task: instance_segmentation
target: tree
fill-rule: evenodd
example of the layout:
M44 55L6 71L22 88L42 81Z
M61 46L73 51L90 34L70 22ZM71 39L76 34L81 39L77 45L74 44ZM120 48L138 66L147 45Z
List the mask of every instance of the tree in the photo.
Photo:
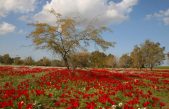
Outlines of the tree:
M13 59L11 58L9 54L5 54L1 57L2 59L2 63L5 64L12 64L13 63Z
M90 58L90 66L92 67L101 68L105 66L106 54L102 53L104 52L97 51L95 51L91 53Z
M168 51L167 55L168 65L169 63L169 53Z
M62 60L58 60L54 59L56 60L51 60L51 66L63 67L64 65L63 61Z
M44 57L35 63L37 63L37 65L42 66L50 66L51 65L51 61L46 57Z
M75 53L74 52L79 50L83 48L83 49L87 46L89 46L91 42L93 42L97 45L104 49L108 49L107 48L112 46L113 45L111 42L105 41L102 37L102 32L109 30L105 27L101 27L97 28L92 25L91 24L85 27L83 27L79 26L75 19L71 18L68 17L64 18L53 10L51 12L55 17L56 15L56 23L52 25L45 23L36 23L30 24L36 28L32 31L28 37L32 39L33 43L35 44L37 48L47 49L51 51L56 54L59 54L62 58L65 64L68 69L70 68L70 56Z
M22 62L21 57L15 57L13 60L13 64L18 65L19 65L23 64L23 60Z
M149 40L147 40L141 45L143 52L143 56L145 59L145 65L151 69L152 70L154 66L160 65L163 60L165 59L165 55L164 52L165 48L164 47L160 47L160 43L156 42L158 43L153 42Z
M24 65L34 65L35 61L31 58L33 57L28 57L24 59Z
M119 60L119 66L122 68L127 68L131 67L132 63L132 60L130 56L127 55L129 54L125 54L121 56Z
M141 48L140 47L136 45L130 55L132 60L132 66L140 69L140 71L142 67L143 69L145 62L145 57L143 56L143 52Z
M2 56L0 54L0 63L2 63Z
M82 51L84 52L80 52L75 54L71 56L71 61L73 62L71 62L73 65L73 67L78 67L82 68L89 67L90 55L88 52Z
M109 68L113 68L117 67L117 59L114 55L110 54L106 57L105 62L105 66Z

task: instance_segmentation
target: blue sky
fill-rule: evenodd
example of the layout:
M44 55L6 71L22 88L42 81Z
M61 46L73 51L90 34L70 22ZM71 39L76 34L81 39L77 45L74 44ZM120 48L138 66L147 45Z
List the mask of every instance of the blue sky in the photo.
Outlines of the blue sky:
M56 6L59 11L65 15L69 15L77 10L84 10L79 12L80 14L88 19L92 18L92 13L96 13L101 14L97 12L97 5L99 10L100 6L103 10L102 13L106 16L98 20L104 23L105 21L113 31L112 33L104 33L103 35L106 40L117 42L114 48L111 48L106 51L107 53L111 53L119 57L125 53L130 53L135 45L143 43L147 39L157 42L160 42L161 46L165 47L167 53L169 50L169 0L115 0L108 5L102 5L104 0L94 0L89 4L79 2L84 0L75 0L75 2L82 3L79 5L78 9L74 7L74 3L70 4L72 0L62 0L63 2L60 7L58 0L49 0L47 4L45 0L23 0L16 4L17 0L11 0L12 1L9 9L7 9L5 1L0 0L0 55L7 53L13 56L19 56L23 57L32 56L35 60L45 56L52 58L56 58L51 52L43 50L36 50L32 43L30 39L25 37L30 33L33 28L27 25L30 22L37 20L48 22L50 22L45 19L53 21L48 18L43 17L42 13L44 12L44 8L49 7ZM66 8L60 10L64 6ZM89 48L89 50L93 50L93 48ZM71 7L66 7L69 4ZM90 2L92 0L85 0ZM104 14L110 12L108 15ZM79 8L80 7L84 7L83 9ZM121 3L121 6L117 5ZM90 8L95 6L96 8ZM67 8L71 8L68 11ZM114 12L117 14L112 14ZM10 1L10 0L6 0L6 1ZM27 5L24 4L27 3Z

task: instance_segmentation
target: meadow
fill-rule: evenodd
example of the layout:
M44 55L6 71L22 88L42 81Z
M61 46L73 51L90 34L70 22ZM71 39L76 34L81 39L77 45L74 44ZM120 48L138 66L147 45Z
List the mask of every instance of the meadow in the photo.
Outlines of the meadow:
M128 69L124 70L113 69L90 69L86 70L78 69L74 71L69 70L61 68L32 67L28 67L0 66L0 108L7 109L169 109L169 70L156 70L152 71L146 70L139 71L141 70Z

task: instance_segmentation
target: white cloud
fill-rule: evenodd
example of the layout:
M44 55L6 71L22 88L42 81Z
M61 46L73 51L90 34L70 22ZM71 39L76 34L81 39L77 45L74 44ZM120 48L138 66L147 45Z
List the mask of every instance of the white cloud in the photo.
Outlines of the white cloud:
M134 6L137 4L138 0L123 0L120 2L116 3L112 1L110 2L107 1L109 0L51 0L51 2L47 2L46 5L44 5L42 10L34 16L34 19L37 21L52 23L56 20L54 16L48 15L50 14L49 11L50 9L54 9L55 11L59 13L63 16L68 16L82 18L82 21L89 21L94 20L97 25L106 25L110 23L118 23L128 19L129 15L129 14L132 10L133 6Z
M169 9L165 10L160 10L159 12L147 15L146 14L146 19L150 19L154 18L159 20L163 22L165 25L169 25Z
M16 27L13 25L6 22L4 22L0 24L0 35L4 35L8 33L10 33L14 31Z
M19 17L19 20L26 22L29 22L27 23L32 22L32 21L31 17L33 16L23 15Z
M19 34L21 34L24 35L22 34L26 35L27 33L25 30L21 29L19 30L17 30L18 35Z
M0 17L5 17L8 13L13 12L17 13L17 12L21 13L25 13L29 12L34 11L36 3L37 0L0 0Z

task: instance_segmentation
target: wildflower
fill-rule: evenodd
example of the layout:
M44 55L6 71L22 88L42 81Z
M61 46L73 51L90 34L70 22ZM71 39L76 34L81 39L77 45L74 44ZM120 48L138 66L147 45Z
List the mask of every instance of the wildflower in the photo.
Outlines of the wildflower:
M18 109L22 109L23 105L24 105L24 101L22 101L18 103Z
M123 103L119 103L118 106L121 107L122 107Z
M143 103L143 106L146 107L151 103L147 101L148 102Z
M112 105L111 108L112 109L116 109L116 105Z
M48 96L49 96L50 98L54 95L50 93Z
M26 109L33 109L33 104L27 104Z
M11 101L8 101L0 102L0 108L4 108L9 106L13 106L13 101L9 100Z
M57 107L60 106L61 103L57 101L57 103L56 101L54 105Z
M160 101L160 105L161 107L165 106L165 103L161 102Z
M94 102L89 102L91 103L85 103L87 104L86 108L89 109L94 109L96 105Z
M79 105L79 101L77 100L72 99L71 102L71 104L73 108L77 108Z

